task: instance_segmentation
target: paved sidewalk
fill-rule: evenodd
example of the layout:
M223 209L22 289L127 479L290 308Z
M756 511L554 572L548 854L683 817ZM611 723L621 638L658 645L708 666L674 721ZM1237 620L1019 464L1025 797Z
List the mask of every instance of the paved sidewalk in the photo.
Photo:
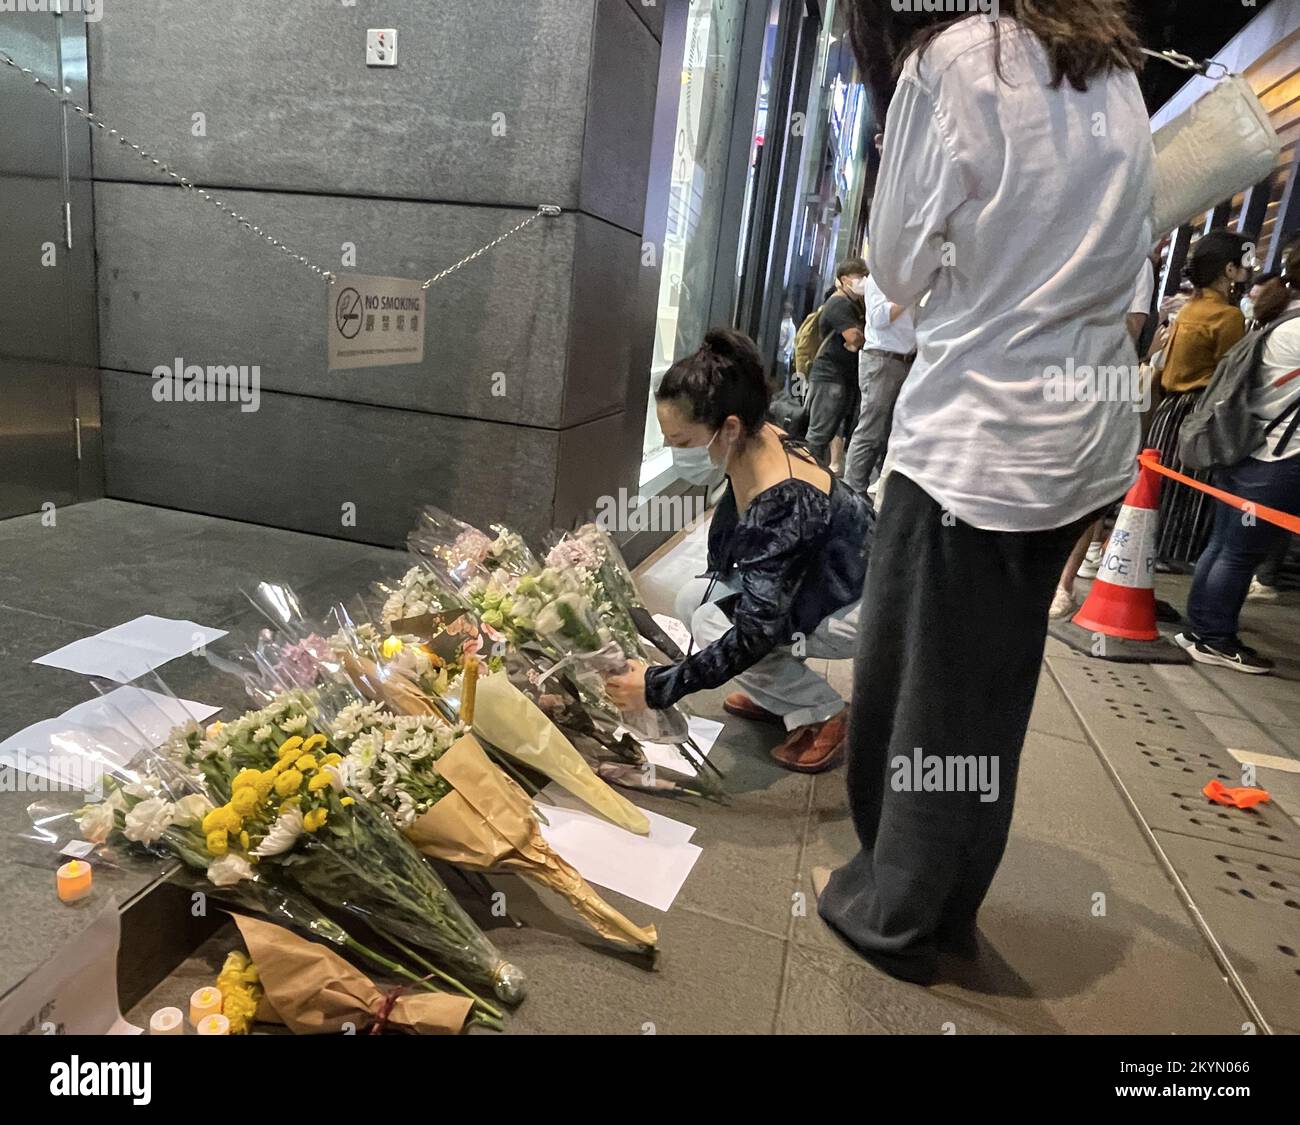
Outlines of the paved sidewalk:
M730 718L712 757L727 773L728 805L638 797L638 803L696 826L702 854L672 910L663 914L611 893L609 900L634 920L659 926L662 949L655 965L612 951L573 921L563 906L512 877L496 877L521 928L473 907L497 944L531 976L531 996L508 1023L512 1032L658 1033L1113 1032L1238 1034L1251 1018L1118 782L1098 734L1112 737L1114 704L1087 684L1081 663L1054 644L1046 660L1026 751L1010 848L980 920L988 942L983 960L964 976L926 990L882 976L840 943L816 917L808 876L814 866L842 862L855 848L839 771L813 779L784 772L768 759L776 731ZM102 501L61 512L57 537L28 517L0 525L0 738L92 695L84 678L29 663L57 646L144 613L168 614L230 629L232 642L252 640L261 622L237 590L265 576L290 579L313 610L406 566L402 554L149 507ZM1300 632L1294 607L1250 607L1246 624L1262 650L1283 655L1279 677L1257 679L1192 666L1137 671L1147 688L1125 679L1123 692L1140 691L1153 714L1174 716L1187 740L1230 772L1225 750L1270 756L1260 778L1290 815L1300 812L1300 774L1289 772L1300 724ZM1209 843L1176 824L1156 829L1195 898L1194 866L1219 854L1229 858L1201 913L1216 933L1258 916L1250 941L1234 936L1221 942L1243 985L1283 979L1274 920L1291 916L1300 878L1281 854L1248 866L1253 847ZM77 916L59 910L49 891L49 869L12 845L26 802L0 799L0 889L15 906L1 925L0 992L70 935ZM653 609L667 611L680 582L702 570L703 532L641 567L641 586ZM238 707L239 687L198 660L185 659L163 669L169 685L189 698ZM226 946L219 940L179 969L155 996L186 993ZM123 873L123 889L133 894L159 875L156 869ZM694 698L698 713L723 720L719 691ZM827 665L832 680L847 689L849 666ZM1236 895L1232 875L1258 890L1255 901ZM1181 604L1174 578L1161 594ZM1300 1027L1278 1018L1275 1030Z

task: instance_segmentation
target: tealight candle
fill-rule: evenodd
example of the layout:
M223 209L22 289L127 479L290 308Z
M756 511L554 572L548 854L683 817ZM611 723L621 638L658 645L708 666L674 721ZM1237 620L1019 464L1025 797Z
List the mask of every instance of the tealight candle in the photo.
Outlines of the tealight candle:
M92 888L92 870L89 864L72 860L58 868L56 881L56 885L59 898L66 903L74 902L89 894Z
M223 1000L220 990L211 986L206 986L195 991L191 996L189 1017L191 1024L197 1028L204 1019L210 1016L220 1014Z
M155 1012L150 1018L149 1027L150 1035L183 1035L183 1014L178 1007L164 1007Z
M230 1035L230 1020L224 1015L217 1013L205 1017L197 1025L197 1034L202 1035Z

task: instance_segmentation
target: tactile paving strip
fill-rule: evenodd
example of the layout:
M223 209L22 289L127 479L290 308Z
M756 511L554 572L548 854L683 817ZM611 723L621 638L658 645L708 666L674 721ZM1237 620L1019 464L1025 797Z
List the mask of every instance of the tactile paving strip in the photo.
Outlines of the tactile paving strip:
M1147 667L1052 657L1048 664L1099 752L1121 782L1137 812L1174 869L1241 984L1271 1026L1300 1026L1300 828L1276 803L1243 810L1211 803L1200 790L1213 778L1231 786L1242 784L1241 767L1200 721Z
M1155 829L1156 839L1191 893L1208 926L1223 947L1226 956L1274 1026L1300 1026L1300 861L1263 855L1244 848L1223 845Z

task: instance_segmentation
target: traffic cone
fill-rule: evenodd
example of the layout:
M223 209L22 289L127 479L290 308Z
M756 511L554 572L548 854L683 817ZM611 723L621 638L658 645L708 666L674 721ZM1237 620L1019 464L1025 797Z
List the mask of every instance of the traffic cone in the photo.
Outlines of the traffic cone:
M1156 625L1154 584L1160 489L1160 476L1142 464L1139 476L1125 498L1088 597L1073 619L1075 625L1095 633L1137 641L1154 641L1160 638ZM1159 461L1159 450L1148 449L1144 454Z
M1071 620L1051 622L1049 632L1075 650L1103 659L1124 662L1166 663L1186 661L1186 654L1162 637L1157 629L1154 585L1161 477L1156 472L1141 464L1139 476L1125 498L1088 597ZM1147 449L1142 456L1159 462L1159 450Z

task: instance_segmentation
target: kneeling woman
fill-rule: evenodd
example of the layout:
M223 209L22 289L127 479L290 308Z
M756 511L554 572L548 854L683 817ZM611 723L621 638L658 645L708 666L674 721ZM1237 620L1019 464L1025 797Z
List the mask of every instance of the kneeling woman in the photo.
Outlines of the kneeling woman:
M748 718L783 724L789 735L771 754L784 767L804 773L830 769L842 757L847 727L845 701L805 660L850 658L854 655L871 511L867 502L813 460L806 450L765 421L769 395L758 350L746 336L720 329L711 331L698 351L675 364L665 375L656 396L660 426L680 468L694 479L730 480L710 536L710 581L693 584L678 597L678 616L690 624L696 650L675 665L647 669L641 664L608 681L611 698L625 709L669 706L688 694L735 680L741 691L726 698L725 709ZM735 513L734 527L720 526L728 509Z

